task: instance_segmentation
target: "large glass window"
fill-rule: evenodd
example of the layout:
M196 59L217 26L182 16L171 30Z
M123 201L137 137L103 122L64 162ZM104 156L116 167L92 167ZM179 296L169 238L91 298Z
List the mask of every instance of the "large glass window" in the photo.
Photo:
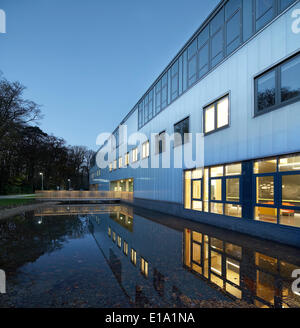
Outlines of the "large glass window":
M231 179L226 179L226 201L231 202L239 202L240 198L240 179L238 178L229 178Z
M300 55L298 55L278 65L270 71L263 74L255 79L256 95L256 114L263 113L277 108L281 105L287 104L293 101L300 99Z
M300 56L297 56L292 60L281 66L281 102L283 102L300 96Z
M179 64L177 60L173 66L172 65L171 72L171 101L172 101L178 97L179 93Z
M229 125L229 96L226 96L221 99L217 101L213 104L205 108L204 109L204 132L207 133L214 131L227 126Z
M197 56L196 58L197 50L197 39L193 41L193 43L189 46L188 51L188 85L191 86L196 81L197 77Z
M161 109L165 108L167 106L168 100L168 80L167 73L163 76L162 81L162 87L161 104Z

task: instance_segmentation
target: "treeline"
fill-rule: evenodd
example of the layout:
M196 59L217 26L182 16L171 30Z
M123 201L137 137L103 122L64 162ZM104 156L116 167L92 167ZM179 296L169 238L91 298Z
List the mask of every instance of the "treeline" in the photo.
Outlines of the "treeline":
M68 179L71 180L70 184L72 189L88 189L89 184L88 180L90 165L94 152L83 146L68 146L64 140L44 132L36 125L42 117L40 106L32 101L25 99L23 95L25 87L18 82L9 82L0 74L0 194L29 193L41 189L42 179L41 173L43 173L44 189L55 190L59 187L61 189L69 189L69 184Z

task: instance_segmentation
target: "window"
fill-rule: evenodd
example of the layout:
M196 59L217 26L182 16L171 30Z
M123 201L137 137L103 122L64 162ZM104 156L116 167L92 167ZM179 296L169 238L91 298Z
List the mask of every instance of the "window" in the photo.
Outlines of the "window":
M204 130L205 134L218 130L225 127L229 126L229 96L225 96L225 97L208 106L204 109Z
M293 0L280 0L280 11L283 11L285 9L295 1Z
M115 243L116 239L116 234L117 233L113 232L113 240Z
M117 168L117 160L114 160L113 165L113 169L116 170Z
M131 261L135 266L137 262L137 255L135 250L133 249L131 249L131 258L130 256Z
M155 89L155 114L158 114L161 110L161 80L156 84Z
M129 153L126 153L125 156L125 166L128 166L129 164Z
M108 227L108 236L111 237L111 229L112 228Z
M119 248L121 248L122 240L120 236L118 236L117 239L117 244Z
M113 166L111 162L109 165L109 171L111 172L113 170Z
M275 11L275 6L274 0L255 0L255 4L256 10L255 8L256 26L256 30L260 29L264 26L274 17Z
M119 157L119 168L122 168L123 164L123 158L121 157Z
M128 243L125 241L124 240L123 247L123 252L127 257L128 253Z
M196 82L197 78L197 39L193 41L193 43L189 46L188 51L188 86L190 86L194 84Z
M168 100L168 81L167 72L162 78L162 84L161 101L161 109L163 109L167 106Z
M189 117L179 122L174 125L174 132L175 136L174 143L174 147L181 145L182 145L182 142L185 143L189 141L189 134L188 136L189 130Z
M155 144L156 150L156 154L159 154L165 151L166 143L165 145L166 141L166 138L165 131L162 132L158 135L156 135L156 146Z
M226 29L226 53L229 54L233 51L240 45L241 41L241 16L242 18L241 11L241 0L231 0L225 5L225 9Z
M143 143L142 148L142 158L144 159L148 157L149 157L149 150L150 152L149 147L150 149L149 145L149 141L145 141L147 142Z
M255 103L256 101L255 110L255 114L258 115L275 109L291 102L300 100L300 54L295 56L278 65L274 68L261 75L255 79Z
M141 257L141 273L146 277L148 277L148 263L145 259Z
M138 148L136 148L132 150L132 161L133 163L138 161Z
M177 60L173 65L171 69L171 101L172 101L178 97L179 93L179 63Z
M217 64L223 59L224 55L224 32L223 28L224 24L224 8L222 8L219 12L212 20L210 24L211 46L211 66L213 67Z

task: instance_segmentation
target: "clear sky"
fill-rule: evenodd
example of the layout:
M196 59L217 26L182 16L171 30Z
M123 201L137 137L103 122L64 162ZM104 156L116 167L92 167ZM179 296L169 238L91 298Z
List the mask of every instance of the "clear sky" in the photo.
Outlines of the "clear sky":
M215 7L220 0L0 0L0 9L6 10L7 34L0 34L0 69L8 80L18 80L27 87L25 96L41 105L44 116L40 126L46 132L65 139L69 145L84 145L96 150L96 138L99 133L112 132L148 88Z

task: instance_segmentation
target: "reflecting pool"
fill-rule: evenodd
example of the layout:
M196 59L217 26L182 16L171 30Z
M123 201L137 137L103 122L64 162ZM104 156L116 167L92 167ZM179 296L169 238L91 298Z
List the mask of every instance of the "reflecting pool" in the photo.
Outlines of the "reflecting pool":
M122 205L62 205L44 208L5 220L0 221L0 269L5 271L7 278L6 294L0 294L0 307L247 307L300 307L300 295L295 294L291 288L293 281L292 272L300 267L300 250L221 229L149 211Z

